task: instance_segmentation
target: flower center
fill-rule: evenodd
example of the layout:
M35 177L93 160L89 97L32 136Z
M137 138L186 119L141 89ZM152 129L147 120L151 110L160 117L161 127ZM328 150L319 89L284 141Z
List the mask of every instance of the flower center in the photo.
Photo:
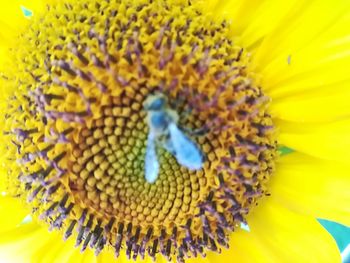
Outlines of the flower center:
M158 252L169 259L174 256L179 260L205 254L207 250L220 251L220 246L227 247L229 234L243 222L251 207L255 206L259 198L267 194L267 184L274 167L276 151L272 121L266 110L268 100L252 79L247 52L230 41L229 24L214 22L210 16L199 12L196 7L184 1L177 5L169 5L165 2L141 1L137 4L132 1L71 1L50 8L44 17L36 18L29 29L18 40L18 47L12 55L11 71L4 72L7 89L12 91L4 115L5 129L3 141L7 151L5 163L8 170L8 192L28 201L34 215L47 222L50 228L63 229L65 239L73 235L83 251L90 245L98 253L106 246L112 246L117 256L122 248L130 258L143 257L147 254L154 258ZM169 108L179 119L173 122L179 132L195 145L205 158L198 169L189 169L191 165L183 165L176 154L159 142L155 142L156 160L160 168L155 183L148 182L145 177L145 157L148 151L147 140L152 128L147 121L148 112L143 105L155 93L165 97ZM175 136L165 142L177 143Z

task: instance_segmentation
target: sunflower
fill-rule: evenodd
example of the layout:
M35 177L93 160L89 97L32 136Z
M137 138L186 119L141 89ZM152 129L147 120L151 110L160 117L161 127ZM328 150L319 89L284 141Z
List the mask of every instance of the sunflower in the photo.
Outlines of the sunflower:
M75 0L53 1L35 0L25 3L15 0L1 6L0 14L1 32L1 140L0 255L7 262L113 262L119 260L193 261L278 262L340 262L341 258L335 242L316 219L322 218L350 225L350 198L349 153L350 139L349 76L348 72L350 43L349 39L350 1L229 1ZM156 178L154 182L147 179L149 168ZM155 123L162 128L156 133Z

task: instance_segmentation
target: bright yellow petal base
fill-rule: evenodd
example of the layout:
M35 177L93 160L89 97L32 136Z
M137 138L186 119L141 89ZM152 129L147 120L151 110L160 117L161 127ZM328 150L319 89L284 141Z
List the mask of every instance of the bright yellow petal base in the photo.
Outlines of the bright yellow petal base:
M272 180L271 185L271 199L275 200L281 204L298 213L316 218L323 218L338 222L350 226L350 190L349 192L350 178L349 173L350 169L350 165L331 161L322 160L298 153L293 153L285 156L281 157L278 163L276 174Z

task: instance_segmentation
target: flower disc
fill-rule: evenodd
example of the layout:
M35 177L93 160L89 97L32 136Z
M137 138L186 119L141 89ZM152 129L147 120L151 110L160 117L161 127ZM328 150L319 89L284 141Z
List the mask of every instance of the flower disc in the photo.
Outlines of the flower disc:
M260 197L267 194L267 184L274 167L276 148L271 117L266 111L268 100L254 80L249 68L249 54L230 40L230 24L215 21L208 15L203 15L196 6L184 1L177 2L153 1L72 1L49 7L45 16L33 19L31 28L21 35L14 50L11 65L12 71L4 72L7 88L11 90L4 120L6 129L3 140L7 150L8 191L18 197L26 199L34 214L47 223L51 229L63 229L65 239L74 234L77 246L84 250L89 246L98 253L105 247L112 247L117 257L122 249L130 257L154 257L160 253L169 259L174 256L179 260L205 254L207 250L220 251L220 246L227 247L229 234L245 222L245 217ZM179 115L178 128L197 144L205 159L202 169L193 171L181 166L173 155L161 147L157 147L157 157L160 164L159 177L153 185L145 180L145 163L146 143L149 129L143 104L150 94L160 93L167 97L171 108Z

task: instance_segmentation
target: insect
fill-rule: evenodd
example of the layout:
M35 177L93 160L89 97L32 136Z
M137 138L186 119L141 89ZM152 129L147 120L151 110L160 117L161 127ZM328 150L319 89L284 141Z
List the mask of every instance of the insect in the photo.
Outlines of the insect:
M145 178L150 183L154 183L158 177L160 165L157 157L156 148L159 145L174 156L179 164L191 170L197 170L202 168L204 159L203 155L198 147L177 125L179 118L177 112L170 108L166 97L161 92L148 96L143 105L145 110L147 111L147 121L149 128L149 132L147 142L145 160Z

